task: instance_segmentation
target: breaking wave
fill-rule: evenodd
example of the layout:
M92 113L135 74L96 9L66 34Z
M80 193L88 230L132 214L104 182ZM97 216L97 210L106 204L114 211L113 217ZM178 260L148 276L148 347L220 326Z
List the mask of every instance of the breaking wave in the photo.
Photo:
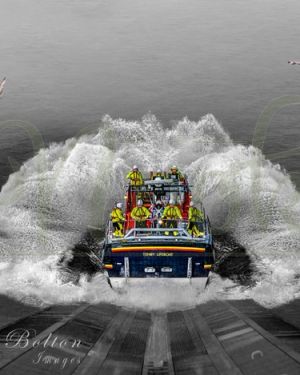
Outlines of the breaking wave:
M286 172L266 159L261 151L252 146L235 145L213 115L206 115L196 123L186 118L165 129L154 116L150 114L143 117L141 121L128 121L105 116L96 134L82 136L40 150L36 156L26 162L18 172L12 174L1 190L0 199L0 291L29 303L67 303L81 301L97 302L104 301L146 307L167 307L175 304L185 306L211 298L252 298L266 305L278 305L300 296L300 227L300 197ZM232 235L246 250L255 266L255 284L246 288L214 275L208 291L200 295L196 289L187 294L184 290L160 291L146 298L142 287L119 294L111 290L99 274L90 282L83 277L77 285L62 282L57 264L60 255L72 249L89 226L103 227L113 202L123 198L124 176L133 164L137 164L144 173L156 168L167 169L174 163L187 174L193 187L194 201L203 201L213 226Z

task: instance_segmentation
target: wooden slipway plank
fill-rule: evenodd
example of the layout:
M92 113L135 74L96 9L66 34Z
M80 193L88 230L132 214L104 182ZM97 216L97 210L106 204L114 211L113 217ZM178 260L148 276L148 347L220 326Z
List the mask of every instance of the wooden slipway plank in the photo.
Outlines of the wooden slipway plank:
M174 375L174 371L171 354L167 321L167 316L163 313L152 313L151 320L151 326L149 332L145 354L144 359L144 364L143 368L142 375L154 374L167 375Z
M151 317L150 313L138 311L131 322L126 329L128 330L125 336L122 331L116 338L109 352L98 373L100 375L110 375L114 374L123 375L141 375L143 367L145 353L149 330L151 323Z
M17 326L14 324L11 328L6 326L6 331L10 331L11 335L5 337L1 336L1 346L0 369L32 349L36 344L46 339L53 332L65 324L75 316L86 309L87 309L88 305L81 305L67 315L62 317L51 316L47 315L48 311L44 311L31 317L30 323L28 320L24 326L24 321L19 321ZM43 327L49 326L36 335L34 333L35 328L40 322L41 320ZM32 326L32 328L28 328L29 322ZM20 339L18 344L18 338Z
M1 374L22 374L26 373L31 374L71 374L77 367L95 343L105 330L107 326L119 310L116 306L103 304L99 307L82 305L67 318L65 318L55 325L51 325L48 329L42 332L35 340L40 339L38 345L28 345L27 350L20 351L17 358L9 363L1 370Z
M278 345L278 341L251 320L240 313L226 302L214 301L197 308L204 316L210 329L215 335L218 341L222 346L227 354L244 375L263 375L267 374L278 375L286 374L291 375L298 375L300 372L300 366L296 359ZM234 323L239 322L239 324Z
M128 331L135 314L132 312L121 310L111 322L105 331L89 352L85 358L80 364L77 369L74 373L74 375L83 375L87 374L89 375L98 374L100 369L110 350L117 337L124 337Z
M244 375L240 370L224 350L224 349L214 334L211 330L206 321L197 309L193 309L188 312L195 325L196 328L205 346L210 359L220 375Z
M185 311L165 312L149 312L129 310L109 304L85 305L69 308L58 307L43 311L14 323L2 330L2 340L0 358L0 375L48 374L71 375L196 375L263 375L267 374L278 375L298 375L300 371L300 356L236 308L224 301L213 301ZM21 328L23 323L30 329L37 328L37 335L29 339L25 348L14 348L6 353L5 340L7 330ZM35 339L38 345L32 345ZM55 344L51 344L55 338Z

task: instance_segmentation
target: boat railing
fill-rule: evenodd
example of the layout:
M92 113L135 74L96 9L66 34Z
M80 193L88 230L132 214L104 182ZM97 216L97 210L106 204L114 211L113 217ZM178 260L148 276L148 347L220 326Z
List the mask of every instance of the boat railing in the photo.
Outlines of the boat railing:
M187 220L179 219L181 220L171 220L154 218L139 222L132 220L128 220L124 223L121 231L119 230L115 231L112 221L109 222L107 235L112 240L120 240L120 238L129 239L134 239L141 238L150 239L162 238L167 239L171 237L190 239L201 239L210 234L209 224L206 220L191 223Z
M191 187L189 186L188 186L186 182L182 181L169 179L164 179L166 180L145 180L143 184L141 185L133 186L135 185L128 185L126 189L130 192L142 193L145 192L157 192L155 191L167 193L174 192L182 192L182 193L186 191Z

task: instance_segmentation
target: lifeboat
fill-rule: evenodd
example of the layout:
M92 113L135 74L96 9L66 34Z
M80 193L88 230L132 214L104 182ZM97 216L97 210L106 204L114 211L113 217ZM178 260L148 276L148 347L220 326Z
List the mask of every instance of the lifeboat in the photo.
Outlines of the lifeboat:
M176 283L192 283L204 289L207 284L209 276L214 264L213 238L209 219L202 204L199 208L204 212L200 222L195 223L197 228L195 233L190 230L188 218L188 213L192 196L191 186L189 185L187 175L180 179L173 179L164 174L164 178L157 177L151 172L150 177L139 186L127 186L125 198L125 220L122 234L115 235L112 221L108 222L106 233L100 255L102 268L107 277L110 284L114 287L122 287L126 284L140 283L142 279L152 279L168 282L176 280ZM139 199L143 199L143 203L152 213L156 203L160 201L165 207L172 198L181 213L182 219L178 219L170 228L167 220L154 214L145 221L142 228L131 218L131 212Z

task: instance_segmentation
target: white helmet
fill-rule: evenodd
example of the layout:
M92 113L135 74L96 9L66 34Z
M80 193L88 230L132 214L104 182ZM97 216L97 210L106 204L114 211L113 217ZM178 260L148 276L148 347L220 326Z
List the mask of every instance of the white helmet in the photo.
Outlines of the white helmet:
M156 203L156 205L162 205L162 204L161 200L157 200Z
M161 169L157 169L157 173L162 173L162 170Z
M137 202L137 206L143 206L143 200L139 199Z
M123 205L120 201L119 203L116 204L116 207L121 209Z
M175 202L172 198L169 202L170 205L175 205Z
M177 170L178 169L176 165L174 165L169 169L173 170Z
M132 170L138 170L137 164L136 166L135 164L132 168Z
M190 207L194 206L194 202L192 201L191 200L189 205Z

